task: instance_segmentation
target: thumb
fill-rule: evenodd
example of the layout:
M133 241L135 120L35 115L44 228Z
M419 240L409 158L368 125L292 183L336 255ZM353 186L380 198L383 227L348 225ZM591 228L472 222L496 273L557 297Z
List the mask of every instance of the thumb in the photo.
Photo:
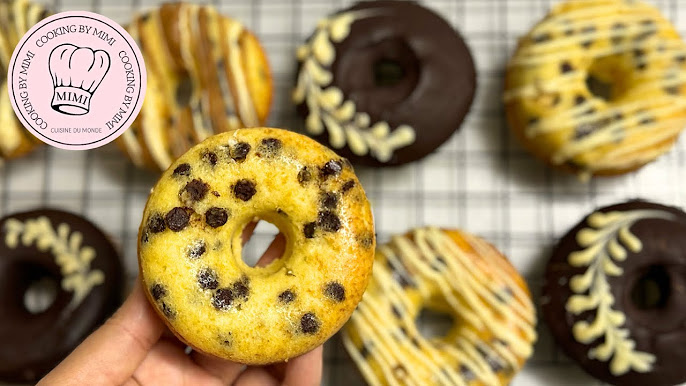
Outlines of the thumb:
M150 349L159 339L164 329L164 325L149 304L145 296L140 280L137 280L132 293L118 311L97 330L91 335L41 381L38 385L78 385L87 384L110 385L119 385L125 382L133 373L146 356Z

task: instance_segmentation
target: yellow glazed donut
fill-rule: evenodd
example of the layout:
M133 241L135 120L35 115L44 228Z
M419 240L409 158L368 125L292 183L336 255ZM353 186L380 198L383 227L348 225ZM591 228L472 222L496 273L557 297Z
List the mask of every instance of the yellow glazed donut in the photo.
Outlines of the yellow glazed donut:
M26 130L17 118L11 104L7 88L7 77L9 63L13 52L19 41L28 30L39 21L48 16L49 12L43 7L24 0L0 0L0 165L3 159L12 159L24 155L42 143Z
M136 165L162 171L192 146L217 133L239 128L261 126L266 121L272 97L272 80L266 56L257 38L240 23L218 13L214 7L183 3L167 3L154 10L136 17L127 28L140 47L148 69L146 98L140 114L132 126L118 140L119 145Z
M686 122L686 47L675 29L654 7L638 1L608 0L568 1L559 5L521 41L507 68L505 99L507 117L512 130L532 153L555 167L575 173L584 179L597 175L617 175L637 169L669 150Z
M276 129L241 129L213 136L181 156L163 175L152 191L145 209L139 233L139 261L141 274L149 299L174 333L196 350L230 360L251 364L263 364L281 361L304 353L323 343L347 321L366 289L371 273L375 243L372 215L366 196L349 163L312 139L293 132ZM256 217L274 223L286 237L286 248L283 256L265 267L249 267L241 259L241 232Z
M535 328L536 318L529 292L524 281L501 253L484 240L464 232L421 227L403 236L394 236L392 241L378 248L371 284L358 308L345 328L344 341L346 348L370 385L506 385L521 368L532 352L532 345L536 338ZM423 308L446 313L455 320L448 333L443 337L427 338L418 331L415 320Z

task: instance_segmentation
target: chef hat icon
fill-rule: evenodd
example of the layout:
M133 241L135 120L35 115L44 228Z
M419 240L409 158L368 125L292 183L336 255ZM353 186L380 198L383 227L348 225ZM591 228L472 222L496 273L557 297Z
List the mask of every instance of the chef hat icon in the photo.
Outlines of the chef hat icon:
M91 98L110 68L110 58L108 53L102 50L94 50L88 47L78 47L72 44L66 43L53 48L49 58L49 70L53 80L54 93L51 105L54 110L69 115L83 115L89 113Z

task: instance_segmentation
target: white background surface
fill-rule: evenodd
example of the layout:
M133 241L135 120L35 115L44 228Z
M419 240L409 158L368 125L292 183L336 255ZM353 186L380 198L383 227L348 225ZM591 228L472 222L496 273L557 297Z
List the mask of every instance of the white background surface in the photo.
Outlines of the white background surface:
M556 2L544 0L437 0L423 2L441 14L463 34L472 50L478 69L478 88L474 105L461 130L434 154L409 166L392 169L358 169L358 174L373 204L379 241L384 243L390 234L403 232L415 226L430 225L464 229L483 236L505 252L528 281L536 299L539 295L543 268L556 239L595 207L638 197L683 207L686 202L686 142L682 139L670 153L634 174L582 184L574 178L553 172L524 152L511 136L504 120L501 99L504 67L517 41ZM3 215L40 206L51 206L83 214L106 230L123 250L130 282L136 277L136 235L147 193L157 178L154 174L136 170L113 145L90 152L70 152L45 147L26 158L7 163L0 171L0 210ZM318 19L351 3L337 0L248 1L227 0L212 2L224 13L242 21L260 37L269 56L275 79L275 101L269 123L274 126L299 129L302 121L296 117L289 98L295 77L295 49L313 29ZM542 323L535 354L512 384L517 386L542 385L598 385L557 350ZM58 10L89 10L105 14L124 25L134 11L150 8L158 1L72 1L43 2ZM327 343L324 385L349 385L362 383L338 338ZM686 28L686 3L679 0L654 1L683 33ZM267 232L258 230L256 248L272 239Z

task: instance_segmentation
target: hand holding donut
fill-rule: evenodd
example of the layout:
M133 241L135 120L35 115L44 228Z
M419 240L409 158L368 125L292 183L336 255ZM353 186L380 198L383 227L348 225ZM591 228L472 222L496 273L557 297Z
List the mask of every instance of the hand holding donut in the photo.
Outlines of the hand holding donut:
M245 366L239 363L218 359L195 352L188 355L184 352L185 346L170 333L147 301L138 280L133 291L121 308L99 329L88 338L57 367L41 381L40 385L64 385L75 384L112 385L187 384L218 385L317 385L321 382L322 366L322 346L285 363L266 366ZM279 256L285 247L284 238L278 235L257 264L265 265ZM243 235L244 244L249 238L256 222L245 228Z

